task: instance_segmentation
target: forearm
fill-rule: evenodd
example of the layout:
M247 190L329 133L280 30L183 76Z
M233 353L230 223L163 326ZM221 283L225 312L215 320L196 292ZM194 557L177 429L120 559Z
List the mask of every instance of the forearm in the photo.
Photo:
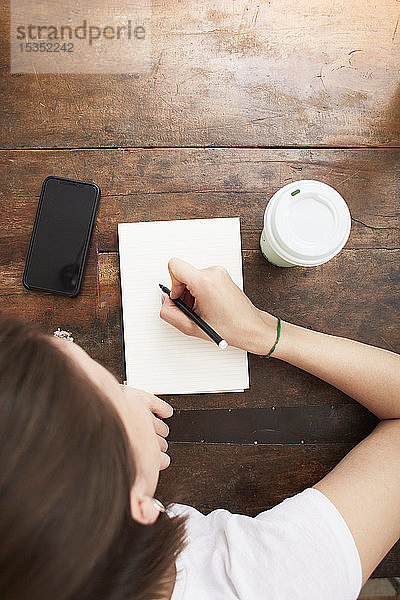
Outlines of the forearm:
M283 321L280 340L274 352L273 356L309 372L336 387L365 406L372 412L381 419L391 419L400 418L400 355L389 351L352 340L321 333L297 326Z

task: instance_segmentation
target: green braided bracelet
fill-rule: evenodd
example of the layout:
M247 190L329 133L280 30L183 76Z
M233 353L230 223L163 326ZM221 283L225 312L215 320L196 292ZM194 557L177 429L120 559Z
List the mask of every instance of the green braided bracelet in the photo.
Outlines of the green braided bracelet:
M281 329L281 320L278 316L277 318L278 320L277 331L277 335L276 340L273 346L270 351L267 355L260 355L260 357L267 358L268 358L271 356L275 349L278 343L280 337Z

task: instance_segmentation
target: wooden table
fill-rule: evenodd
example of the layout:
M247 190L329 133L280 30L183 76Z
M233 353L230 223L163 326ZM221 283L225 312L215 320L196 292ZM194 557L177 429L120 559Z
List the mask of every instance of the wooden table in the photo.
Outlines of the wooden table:
M303 326L350 338L400 352L398 317L400 272L399 199L400 151L400 5L397 0L365 1L315 0L179 2L152 2L152 21L155 32L151 68L145 75L10 74L8 49L9 13L4 3L0 9L1 32L0 45L2 124L0 132L1 204L1 311L41 323L49 333L59 326L72 331L77 342L122 380L121 315L116 231L118 222L239 215L241 221L245 291L257 306ZM377 419L347 396L310 375L282 362L249 356L251 388L244 393L180 396L169 398L176 409L170 436L171 467L160 478L160 495L167 476L187 490L179 500L207 512L220 506L252 516L316 482L372 429ZM103 191L81 294L74 299L26 291L20 282L42 180L50 174L95 181ZM326 264L313 268L278 269L263 259L258 246L266 201L282 184L300 179L318 179L335 187L347 201L352 215L352 232L343 252ZM395 547L374 574L380 576L400 576L400 546Z

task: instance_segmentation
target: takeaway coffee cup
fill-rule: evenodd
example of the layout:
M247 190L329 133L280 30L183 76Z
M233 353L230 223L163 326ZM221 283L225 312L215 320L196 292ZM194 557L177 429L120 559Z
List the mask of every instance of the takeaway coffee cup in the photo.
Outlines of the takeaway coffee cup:
M264 218L264 226L260 240L260 247L263 255L270 262L280 267L303 266L308 267L320 265L328 261L338 253L344 246L349 236L351 224L350 212L346 203L340 194L327 184L313 180L301 180L296 182L288 184L276 192L269 201L266 208Z

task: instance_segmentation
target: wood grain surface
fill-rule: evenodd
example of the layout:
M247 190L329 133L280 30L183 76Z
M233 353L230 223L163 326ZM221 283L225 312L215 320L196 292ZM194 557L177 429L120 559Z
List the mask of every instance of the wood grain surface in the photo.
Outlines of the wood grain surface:
M320 179L337 189L348 202L352 217L352 231L345 248L384 248L388 250L399 247L399 201L400 149L315 150L279 149L214 149L168 149L0 151L0 174L3 184L0 192L5 211L2 217L7 225L2 232L2 240L13 239L17 248L24 254L23 242L29 234L43 179L48 173L77 179L92 180L99 184L102 194L95 232L95 246L100 251L117 251L116 224L121 221L161 220L229 216L240 216L243 245L244 250L258 249L266 203L273 193L283 185L301 179ZM27 212L25 220L21 218L21 214Z
M9 74L9 2L0 4L0 54L3 125L0 129L0 146L4 148L48 147L227 146L397 146L400 140L400 94L399 81L400 57L399 4L397 0L335 0L276 0L261 2L257 0L217 0L211 3L205 0L154 0L149 2L151 46L148 69L143 73L122 73L102 74L71 74L60 72L55 75L40 73L39 66L33 74ZM107 14L108 0L99 0L96 21ZM118 10L129 12L129 0L122 0ZM115 64L123 62L126 56L115 55ZM127 45L125 53L135 51ZM47 3L42 1L44 16ZM29 56L35 65L35 55Z
M0 311L40 323L49 334L59 327L72 331L76 342L123 381L123 365L117 222L240 216L245 290L256 306L303 326L400 352L399 314L400 254L400 1L343 0L197 1L148 0L151 11L151 66L147 73L68 74L10 73L9 33L10 19L8 3L0 4L0 227ZM346 395L322 381L286 363L250 356L250 389L240 393L165 396L177 410L170 424L171 467L160 475L160 499L167 477L182 491L174 499L207 512L220 507L252 516L315 483L373 428L376 418ZM28 292L22 285L22 274L42 182L48 174L97 182L103 192L80 295L72 299L40 292ZM266 202L283 184L302 179L316 179L334 186L348 202L352 218L350 239L338 256L320 267L283 269L266 262L258 249ZM377 569L374 576L400 576L400 547L398 543ZM100 18L109 0L98 0ZM122 0L121 10L129 8L129 0Z
M49 334L59 326L72 331L75 340L122 381L122 333L116 226L121 221L237 215L241 217L245 290L256 305L302 325L399 351L398 298L400 245L397 183L400 153L399 149L365 150L190 150L143 150L0 151L2 224L0 293L2 310L41 323ZM242 393L166 397L178 409L170 425L173 466L169 471L188 490L184 502L205 510L226 506L231 510L253 514L312 484L330 470L340 457L372 429L376 419L357 403L326 383L286 363L250 356L250 389ZM42 179L49 174L95 180L102 187L102 199L81 294L73 299L23 289L21 278ZM264 260L257 248L265 203L280 183L300 178L319 178L336 187L345 196L353 216L352 231L348 244L337 257L317 268L278 269ZM398 573L400 551L396 546L375 573L382 576ZM226 460L236 469L235 475L227 473Z
M120 295L116 231L118 222L214 216L241 216L245 291L257 306L293 322L332 334L346 336L396 351L400 350L400 335L397 327L400 241L397 181L400 167L400 150L254 150L176 149L165 150L0 151L0 175L4 183L0 195L3 225L0 241L2 276L0 283L3 309L40 321L52 331L59 326L72 329L78 342L122 380ZM81 294L73 300L38 292L27 292L20 282L42 180L48 174L95 180L102 189L102 197ZM279 269L265 261L257 249L266 201L281 183L300 178L321 179L336 187L347 200L353 218L351 235L345 249L330 262L315 268ZM258 407L262 406L348 403L349 399L336 389L290 365L250 356L251 388L243 394L194 395L174 398L174 406L187 409L200 408Z

